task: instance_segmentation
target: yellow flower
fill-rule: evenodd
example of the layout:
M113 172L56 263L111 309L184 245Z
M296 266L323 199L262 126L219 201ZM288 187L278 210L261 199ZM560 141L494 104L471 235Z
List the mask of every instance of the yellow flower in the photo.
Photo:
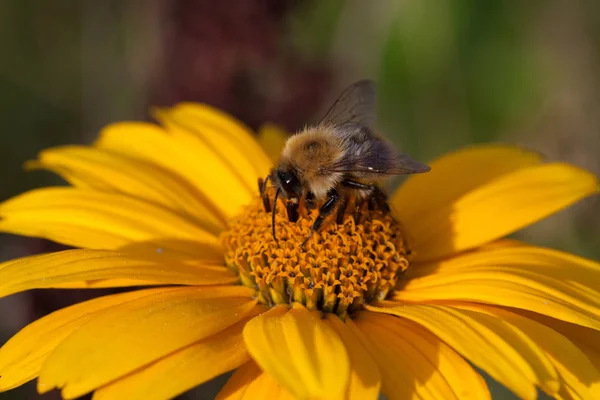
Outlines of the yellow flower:
M449 154L432 163L432 172L410 177L389 200L395 219L369 209L349 210L339 225L334 219L301 250L298 243L306 237L311 216L304 214L297 223L288 222L283 209L277 221L279 243L271 238L270 219L258 197L257 179L267 175L273 163L244 126L230 117L204 105L184 104L157 113L163 127L145 123L120 123L106 127L93 147L69 146L45 150L28 167L54 170L73 186L36 189L0 204L0 231L50 239L77 248L15 260L0 265L0 296L38 288L137 287L131 291L102 297L59 310L27 326L0 349L0 390L7 390L37 378L39 392L59 388L66 399L94 391L94 399L167 399L228 371L235 370L218 398L376 399L380 391L392 399L485 399L491 396L475 365L524 399L536 399L536 388L559 398L600 399L600 264L577 256L501 238L599 191L598 179L589 173L564 163L542 163L537 154L511 147L481 146Z

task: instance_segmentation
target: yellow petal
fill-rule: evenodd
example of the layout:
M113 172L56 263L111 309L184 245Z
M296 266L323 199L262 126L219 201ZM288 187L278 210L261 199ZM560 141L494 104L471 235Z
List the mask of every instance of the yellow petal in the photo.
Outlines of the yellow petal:
M536 385L542 388L548 393L556 393L559 389L559 377L552 363L534 341L518 330L499 319L480 313L439 305L406 305L386 308L366 306L369 311L391 314L414 321L429 330L456 351L516 394L521 398L535 400L537 396Z
M78 146L63 146L42 151L39 155L37 160L28 164L30 167L45 168L56 172L76 186L81 185L86 188L122 193L158 205L165 207L193 219L206 229L214 233L220 232L226 225L201 200L201 196L195 188L180 177L157 165L110 151L92 147Z
M600 331L574 324L565 322L551 317L531 312L519 310L519 313L530 319L537 321L542 324L551 328L566 337L578 347L589 359L598 371L600 371Z
M597 178L588 172L566 164L558 163L537 165L537 156L517 149L503 148L482 148L462 152L433 163L431 172L411 177L394 195L391 204L396 216L405 225L410 237L414 239L413 247L419 260L429 260L443 257L478 246L516 231L562 209L583 198L597 192L600 188Z
M250 361L237 369L218 394L216 400L248 400L263 399L286 400L296 399L292 396L280 386L266 373L261 370L254 361Z
M111 312L99 315L74 332L55 349L45 362L38 380L38 390L42 393L55 388L62 388L62 396L67 399L78 397L182 348L219 332L255 312L255 301L250 299L254 291L240 286L220 287L186 287L138 299L113 308Z
M344 395L350 372L350 362L343 343L333 329L326 324L316 312L310 312L294 303L294 308L288 311L286 307L280 306L250 321L244 329L244 339L249 352L260 367L297 398L302 399L316 398L325 399L341 399Z
M37 377L47 357L66 337L102 312L110 312L113 307L144 297L171 290L173 288L156 288L136 291L102 297L74 305L54 312L28 325L9 340L0 350L0 391L11 389Z
M114 399L132 400L137 399L150 400L154 399L158 400L169 399L174 397L217 376L232 370L249 361L250 357L243 342L242 331L247 320L244 320L219 333L167 356L137 371L103 387L95 392L93 400Z
M61 284L71 282L113 279L125 279L151 281L157 284L204 285L231 284L238 280L236 275L223 266L216 265L192 266L173 258L160 255L155 255L151 257L115 251L95 250L83 250L77 249L27 257L0 264L0 297L27 290L42 288L51 288Z
M210 106L206 104L182 102L178 104L170 110L172 115L177 117L181 121L185 120L189 122L187 125L194 127L192 132L214 145L222 151L226 148L217 146L221 141L213 137L212 131L226 139L230 144L226 147L232 146L244 152L245 156L253 165L254 169L260 177L265 176L269 171L272 165L267 155L257 142L252 131L240 121L216 108Z
M461 149L455 152L449 153L429 163L432 169L428 173L408 176L404 183L399 187L390 200L390 204L396 215L409 229L419 224L421 218L452 203L471 191L497 178L515 171L538 164L541 159L539 154L514 146L492 145L479 145Z
M99 280L78 281L57 283L53 284L52 288L63 289L77 289L112 288L127 287L150 286L160 286L157 282L131 279L101 279Z
M346 393L346 399L355 399L359 400L374 399L378 399L381 383L381 378L378 367L374 360L361 343L352 333L346 325L336 315L330 314L326 314L326 321L331 328L337 333L344 344L350 358L351 368L350 380Z
M393 196L391 201L406 215L421 213L437 208L460 197L466 193L501 176L539 163L541 159L539 154L515 146L493 145L478 145L461 149L455 152L449 153L429 163L431 171L425 174L410 175Z
M535 341L540 348L544 350L556 368L569 391L575 393L577 397L586 400L600 399L600 371L590 362L585 353L566 337L547 326L513 312L495 307L476 305L461 305L458 307L484 313L497 317L521 331Z
M367 346L379 366L383 380L383 393L390 399L416 398L421 399L489 399L490 395L484 380L465 360L438 338L414 323L391 316L367 312L359 312L349 325Z
M199 244L206 244L217 246L217 238L211 233L204 230L183 217L165 209L140 200L118 194L68 188L44 188L27 192L0 204L0 230L11 233L44 238L75 247L99 249L115 249L132 243L151 242L154 249L163 248L189 252L189 246L178 247L178 240L193 241Z
M155 109L154 115L178 141L192 139L192 143L199 141L220 158L224 164L228 165L231 172L240 178L250 191L257 187L257 180L267 175L271 165L265 154L249 131L241 133L242 126L228 125L220 120L215 121L212 115L222 116L223 119L228 118L205 105L184 103L169 109ZM228 128L228 126L232 126L233 130ZM234 122L230 118L228 122Z
M600 265L590 260L553 250L522 245L524 246L485 249L427 265L423 265L411 270L401 290L397 290L392 298L398 301L423 302L440 300L467 301L511 307L528 310L592 328L600 329Z
M478 251L481 249L487 250L490 249L501 248L516 247L527 246L527 244L518 240L509 238L504 238L491 242L487 243L471 251Z
M143 241L131 241L114 249L124 252L150 256L158 254L177 258L193 265L198 262L223 263L223 249L220 244L216 246L213 242L201 243L194 239L185 239L160 237L162 238Z
M258 134L258 141L261 146L274 164L278 161L288 137L288 133L280 127L273 124L267 123L260 127Z
M228 220L237 214L242 206L251 202L252 192L240 180L214 151L197 140L178 140L159 127L149 124L118 123L110 125L103 130L95 146L105 149L153 163L179 176L193 186L202 197L202 201L222 220ZM255 182L254 191L258 190Z

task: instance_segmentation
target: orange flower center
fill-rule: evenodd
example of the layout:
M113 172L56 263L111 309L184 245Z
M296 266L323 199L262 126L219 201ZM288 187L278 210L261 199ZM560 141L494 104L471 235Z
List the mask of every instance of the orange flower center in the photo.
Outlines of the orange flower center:
M309 212L301 206L299 220L294 223L288 221L284 206L279 206L276 222L277 242L272 235L270 213L265 212L260 198L256 198L230 225L230 229L222 234L221 241L225 250L225 260L227 265L239 274L241 283L256 290L256 296L261 303L268 305L296 302L301 303L309 309L335 313L343 317L349 312L360 309L364 303L385 298L394 290L398 278L409 266L405 241L400 224L393 219L390 214L364 207L359 210L350 207L341 224L335 223L335 216L330 216L319 232L315 233L303 248L301 245L307 237L317 212Z

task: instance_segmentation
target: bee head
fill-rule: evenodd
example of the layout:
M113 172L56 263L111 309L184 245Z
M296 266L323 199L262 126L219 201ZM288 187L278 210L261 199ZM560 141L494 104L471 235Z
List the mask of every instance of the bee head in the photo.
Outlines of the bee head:
M271 172L269 177L276 188L272 209L272 234L274 239L277 240L276 236L275 227L276 212L278 196L282 193L285 198L289 199L286 205L289 220L294 222L298 219L297 210L300 196L302 193L302 185L295 171L291 168L283 168L279 167Z
M302 186L300 181L296 173L292 170L284 170L280 169L275 171L273 178L272 178L277 186L282 189L281 190L286 198L298 198L302 191Z

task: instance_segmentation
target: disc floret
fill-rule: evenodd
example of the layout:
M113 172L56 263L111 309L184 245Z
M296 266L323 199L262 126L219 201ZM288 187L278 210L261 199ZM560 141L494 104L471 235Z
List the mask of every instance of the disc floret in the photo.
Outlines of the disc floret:
M277 241L272 236L270 215L265 211L261 200L257 198L231 223L230 228L221 238L225 253L226 264L238 273L242 284L255 289L259 302L270 305L298 302L312 310L335 313L343 317L348 313L359 309L367 302L385 299L394 288L398 279L409 266L408 253L400 225L389 213L366 208L345 215L341 224L333 222L327 224L302 247L301 245L309 234L314 214L303 209L297 222L290 222L283 211L279 211L276 225Z

